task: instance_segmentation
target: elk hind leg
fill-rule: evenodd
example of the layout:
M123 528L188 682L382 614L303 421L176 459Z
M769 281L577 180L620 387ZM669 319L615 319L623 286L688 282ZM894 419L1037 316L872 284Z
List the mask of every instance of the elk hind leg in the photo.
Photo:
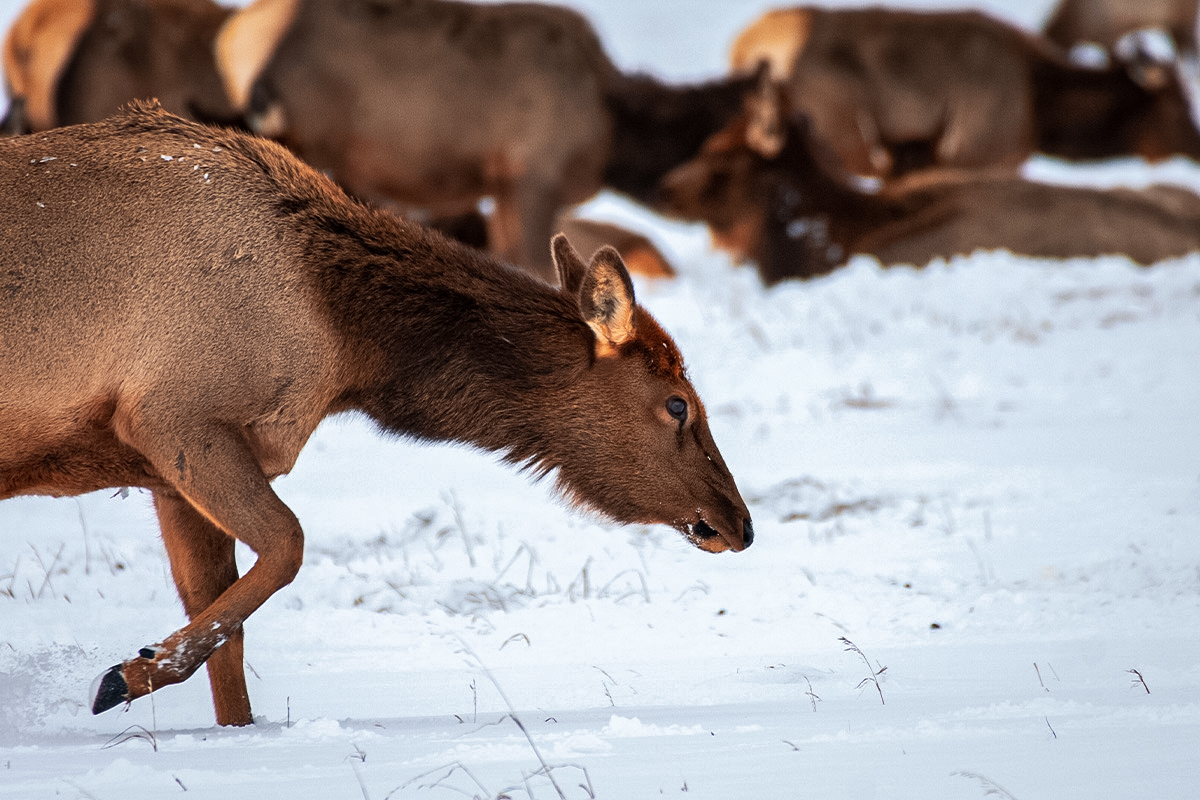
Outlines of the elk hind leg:
M189 677L227 642L241 634L243 622L276 591L291 582L299 568L303 553L303 533L294 515L275 494L245 441L233 432L209 427L187 436L166 432L157 437L142 431L139 450L149 458L161 475L173 475L174 488L185 502L214 527L245 542L258 556L256 563L187 624L155 646L143 648L136 657L113 667L102 677L93 698L92 713L98 713ZM217 673L223 680L234 666L221 661ZM250 722L247 704L244 716L220 724L245 724ZM197 530L189 521L187 531ZM232 653L222 659L234 660Z

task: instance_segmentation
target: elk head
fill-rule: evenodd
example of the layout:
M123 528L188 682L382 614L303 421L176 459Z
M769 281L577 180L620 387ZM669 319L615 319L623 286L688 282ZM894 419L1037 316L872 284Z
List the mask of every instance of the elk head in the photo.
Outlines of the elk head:
M840 264L844 254L829 238L829 217L824 203L846 194L845 186L831 178L831 173L844 172L835 162L836 156L811 136L805 115L788 113L781 88L765 82L760 90L746 99L742 115L708 140L698 156L667 174L660 187L659 205L669 214L685 219L702 221L708 225L715 246L729 253L735 261L754 261L765 283L771 284L788 277L808 277L823 274Z
M566 452L552 452L541 465L558 470L558 487L572 501L626 523L662 523L677 529L697 547L712 552L744 549L754 540L750 515L710 433L703 405L685 373L682 357L673 341L647 312L635 304L632 282L616 250L603 246L586 266L562 234L553 239L552 252L564 294L577 298L579 311L592 335L590 364L568 388L557 422L567 429L554 439L570 443Z

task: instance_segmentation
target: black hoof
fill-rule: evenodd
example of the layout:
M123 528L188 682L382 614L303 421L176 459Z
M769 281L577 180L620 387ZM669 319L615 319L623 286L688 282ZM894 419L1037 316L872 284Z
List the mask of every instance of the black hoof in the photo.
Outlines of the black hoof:
M99 714L127 701L128 686L123 676L122 665L117 664L100 677L93 691L92 714Z

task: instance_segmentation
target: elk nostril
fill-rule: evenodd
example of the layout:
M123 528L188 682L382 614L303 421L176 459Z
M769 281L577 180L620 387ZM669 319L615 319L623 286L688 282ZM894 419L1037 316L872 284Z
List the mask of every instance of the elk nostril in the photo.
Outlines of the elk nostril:
M754 538L754 534L752 521L747 517L743 522L743 541L744 547L749 547L753 542Z

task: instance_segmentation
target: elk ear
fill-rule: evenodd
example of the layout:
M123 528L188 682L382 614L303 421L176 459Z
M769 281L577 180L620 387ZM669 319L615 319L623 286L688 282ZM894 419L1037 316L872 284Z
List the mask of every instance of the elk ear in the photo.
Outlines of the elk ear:
M632 281L618 252L610 246L604 246L596 252L583 277L579 295L580 306L584 319L596 335L596 354L600 357L613 355L620 346L635 336L633 318L635 303Z
M551 255L557 270L562 291L571 296L578 296L587 268L564 234L560 232L554 236L551 242Z
M786 134L783 122L784 115L781 92L772 80L769 71L760 69L758 75L758 83L752 94L746 98L746 108L749 116L746 132L746 140L749 147L766 159L775 159L784 147Z

